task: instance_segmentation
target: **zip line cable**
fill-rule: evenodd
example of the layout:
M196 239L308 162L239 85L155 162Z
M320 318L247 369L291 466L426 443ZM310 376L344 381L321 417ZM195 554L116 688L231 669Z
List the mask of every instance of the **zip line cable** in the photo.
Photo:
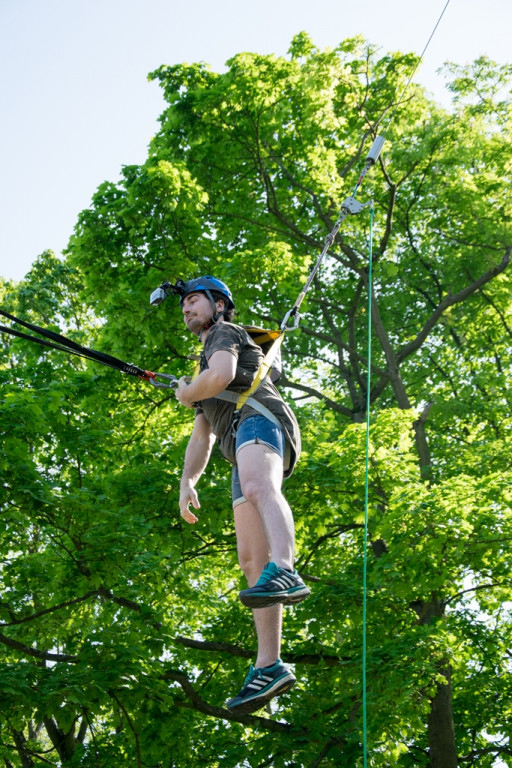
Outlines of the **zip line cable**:
M447 1L431 33L407 82L387 122L387 126L389 126L393 119L397 110L402 103L406 92L407 91L418 68L422 62L425 54L449 5L452 0L447 0Z

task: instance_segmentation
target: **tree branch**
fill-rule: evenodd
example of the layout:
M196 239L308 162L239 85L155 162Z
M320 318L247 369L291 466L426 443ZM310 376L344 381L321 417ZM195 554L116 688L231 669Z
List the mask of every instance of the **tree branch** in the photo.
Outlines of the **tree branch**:
M470 762L473 764L475 759L485 755L492 755L496 756L503 755L507 755L512 756L512 748L506 745L502 746L500 744L486 748L476 749L466 755L459 757L459 762Z
M77 663L78 659L77 656L65 654L47 652L32 648L10 638L0 633L0 642L7 646L24 654L42 660L64 662Z
M253 659L254 653L252 650L244 649L237 645L214 641L201 641L180 636L177 637L173 640L187 648L210 652L218 652L227 653L233 656L249 659Z
M490 269L470 284L455 294L446 296L438 305L421 330L413 340L404 346L398 351L397 356L398 361L401 362L414 352L420 348L444 312L450 307L463 301L478 290L484 285L505 270L509 264L512 251L512 246L508 246L506 250L501 262Z
M313 388L290 380L283 374L280 380L280 385L287 388L294 389L305 393L312 397L314 397L321 401L325 402L329 408L349 418L352 418L353 414L352 410L334 401L319 391Z
M252 726L257 725L266 730L278 733L289 733L294 729L290 724L272 720L258 716L238 714L231 712L227 709L208 704L197 693L187 677L184 673L174 670L167 670L161 678L162 679L176 682L180 685L188 700L189 701L176 701L176 706L182 706L195 709L207 715L226 720L240 722Z
M366 366L367 362L367 358L363 355L357 352L355 345L355 336L352 343L345 343L341 338L335 342L339 347L348 353L354 368L354 370L358 370L357 362L360 362ZM302 324L300 327L301 332L305 334L324 342L332 344L333 339L331 335L320 332ZM309 297L310 304L315 304L329 308L331 307L330 303L323 300L318 300L313 297ZM372 362L372 372L381 375L385 375L385 371L380 368ZM339 311L339 307L334 308Z
M110 696L114 699L120 708L124 715L135 740L137 757L137 768L141 768L142 764L141 759L141 755L140 742L138 734L128 713L126 709L113 690L109 688L108 692Z
M242 647L232 644L214 641L202 641L179 636L175 638L175 642L191 649L207 652L222 653L227 653L233 656L242 658L251 659L254 657L254 650L241 648ZM320 663L324 663L328 666L337 666L351 660L349 657L340 657L336 655L318 653L320 654L284 652L283 659L290 664L301 664L315 665Z
M384 254L390 239L392 231L394 207L395 206L397 186L391 183L389 187L390 191L390 196L386 216L386 227L379 244L379 254Z
M41 616L53 613L64 608L84 602L93 596L97 596L99 592L93 590L78 598L61 603L39 611L26 617L18 619L14 619L9 622L0 622L0 627L5 627L23 624L33 621L41 617Z
M460 599L463 595L474 592L485 590L493 589L497 587L509 586L509 584L504 585L503 583L499 582L494 583L481 585L463 590L459 592L451 597L444 600L444 605L447 605L456 600Z

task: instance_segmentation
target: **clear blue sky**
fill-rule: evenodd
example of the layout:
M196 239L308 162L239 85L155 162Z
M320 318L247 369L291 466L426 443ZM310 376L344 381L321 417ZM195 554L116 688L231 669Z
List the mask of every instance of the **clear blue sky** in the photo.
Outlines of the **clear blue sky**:
M164 105L158 84L147 82L147 74L162 64L204 61L221 72L227 59L242 50L285 55L294 34L305 29L318 47L334 46L346 38L360 33L387 52L395 50L421 52L447 0L259 0L85 0L0 0L0 147L1 177L0 276L20 280L39 253L49 248L60 254L71 234L80 210L87 207L96 188L106 179L116 181L122 164L142 163ZM500 63L511 62L512 0L452 0L415 79L427 86L438 101L447 104L443 78L435 72L447 59L464 65L484 53Z

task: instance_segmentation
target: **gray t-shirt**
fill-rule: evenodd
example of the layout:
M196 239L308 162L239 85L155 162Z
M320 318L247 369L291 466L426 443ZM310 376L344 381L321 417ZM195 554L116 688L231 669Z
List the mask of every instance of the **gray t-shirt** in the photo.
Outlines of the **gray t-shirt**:
M201 371L208 369L208 361L215 351L228 351L237 358L236 376L226 389L240 394L251 386L264 355L261 349L251 338L242 326L220 321L209 330L201 355L200 366ZM289 466L284 471L285 478L291 474L300 454L301 444L299 427L293 411L282 398L278 391L267 376L252 395L256 400L267 408L279 421L291 451ZM210 398L199 402L198 412L204 414L218 440L222 455L232 464L236 464L235 443L232 427L235 404L214 398ZM246 403L241 410L240 422L249 416L259 413Z

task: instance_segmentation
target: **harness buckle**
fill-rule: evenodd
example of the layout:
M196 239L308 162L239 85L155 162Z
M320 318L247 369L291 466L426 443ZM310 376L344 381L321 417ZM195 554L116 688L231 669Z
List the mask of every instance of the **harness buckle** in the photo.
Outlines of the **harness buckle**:
M236 435L241 415L241 410L235 410L233 416L233 418L231 426L231 436L235 439L236 439Z

